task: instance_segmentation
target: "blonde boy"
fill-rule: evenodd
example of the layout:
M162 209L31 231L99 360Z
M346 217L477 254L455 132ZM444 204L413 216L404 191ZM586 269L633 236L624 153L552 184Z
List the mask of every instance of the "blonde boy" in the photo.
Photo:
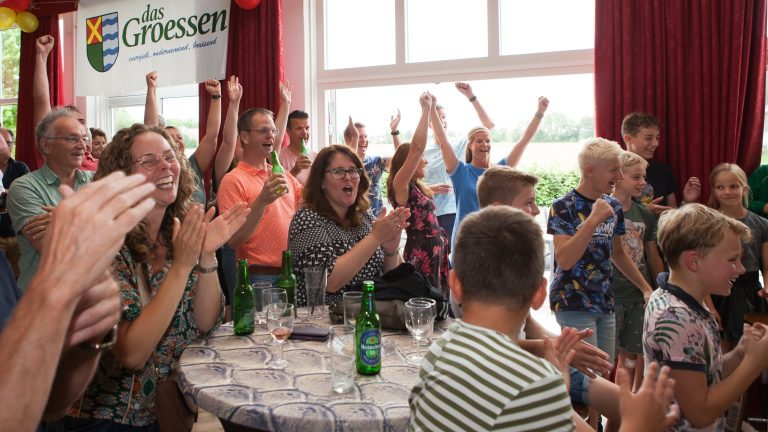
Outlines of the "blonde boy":
M641 289L646 300L653 291L622 247L621 238L625 233L624 213L620 202L609 196L616 182L622 179L620 157L624 152L617 143L601 138L594 138L586 141L578 157L581 176L578 186L553 202L547 225L547 232L553 236L555 255L555 265L550 290L550 305L560 325L579 329L590 328L594 334L585 340L609 354L612 361L615 351L615 330L614 297L611 285L612 271L612 261L630 281Z
M620 156L623 178L617 182L612 196L621 203L625 221L625 234L622 238L623 248L648 283L653 285L657 275L664 270L662 262L656 247L656 218L650 210L632 200L639 199L646 184L645 178L648 162L636 153L625 152ZM627 279L618 269L614 268L612 287L615 299L615 305L617 350L619 356L618 367L626 369L632 383L634 377L642 380L642 336L644 305L643 291Z
M745 271L741 263L742 241L748 241L750 234L747 226L714 210L699 204L692 204L663 213L659 221L658 241L670 267L670 272L659 275L659 288L651 297L645 313L643 349L646 363L656 361L672 368L671 376L675 379L675 397L682 415L672 431L723 431L723 413L737 399L768 364L768 336L763 325L744 326L744 334L735 350L722 355L717 324L703 300L713 294L728 295L734 279Z

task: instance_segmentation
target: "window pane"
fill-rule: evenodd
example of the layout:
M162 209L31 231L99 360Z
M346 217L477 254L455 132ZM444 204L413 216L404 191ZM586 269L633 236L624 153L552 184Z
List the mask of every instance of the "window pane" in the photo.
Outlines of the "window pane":
M14 28L0 32L0 38L2 45L2 88L0 91L0 97L5 98L16 98L18 95L18 86L20 50L20 29Z
M187 97L165 98L161 100L163 116L167 126L174 126L179 129L184 137L185 147L185 155L190 156L198 148L199 123L198 96Z
M395 25L394 0L326 0L325 7L325 28L326 54L325 65L326 69L333 69L395 64Z
M132 126L135 123L143 123L144 119L144 105L135 105L133 106L127 106L111 108L112 128L112 136L119 130Z
M16 104L12 105L5 105L1 107L2 111L2 127L12 130L15 134L16 130L17 118L17 105Z
M594 0L540 0L536 1L500 0L500 33L501 55L507 55L540 52L546 52L594 48L595 4Z
M594 135L594 87L592 74L554 76L475 81L471 83L474 92L496 125L493 132L492 161L496 162L507 155L513 145L521 136L537 109L538 97L544 95L550 98L550 106L533 141L527 148L519 166L522 170L536 167L569 170L577 168L576 156L579 150L578 141ZM372 155L390 155L394 152L389 127L390 116L400 109L402 121L399 126L402 142L410 141L420 114L418 99L422 91L429 91L436 95L438 103L447 109L448 136L452 139L462 139L470 129L480 123L472 106L454 87L453 83L443 83L347 89L335 90L335 123L334 142L343 143L342 133L350 114L355 120L365 124L370 143L368 153Z
M487 0L407 0L406 5L407 28L406 39L407 52L406 57L408 62L418 62L483 57L488 56L487 37Z

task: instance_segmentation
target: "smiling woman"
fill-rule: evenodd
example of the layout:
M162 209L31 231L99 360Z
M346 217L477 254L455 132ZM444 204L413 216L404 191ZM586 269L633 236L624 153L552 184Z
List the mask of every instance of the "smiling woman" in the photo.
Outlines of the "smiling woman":
M293 217L288 234L289 246L294 258L294 266L297 276L297 302L301 307L306 305L305 290L300 288L304 283L303 269L311 267L325 267L328 271L326 303L330 304L339 300L347 289L361 286L363 282L397 266L402 260L398 248L402 231L406 226L410 211L404 208L397 209L387 215L386 210L374 221L367 195L370 180L364 172L362 161L348 146L333 145L320 151L312 165L307 183L303 191L303 206Z

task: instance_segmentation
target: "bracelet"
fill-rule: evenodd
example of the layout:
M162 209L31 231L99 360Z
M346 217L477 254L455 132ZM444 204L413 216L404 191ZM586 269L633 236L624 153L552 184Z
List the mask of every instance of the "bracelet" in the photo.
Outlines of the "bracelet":
M218 268L218 262L215 258L214 263L211 267L205 268L200 266L199 264L195 265L194 270L199 273L206 274L212 273L216 271Z
M539 119L542 119L544 117L544 113L536 111L538 112L535 113L535 117Z
M80 344L80 347L89 351L103 352L109 349L116 343L118 335L118 326L119 325L115 324L101 342L97 343L92 343L84 342Z
M473 95L473 96L469 98L469 102L473 102L477 100L477 96L475 95Z
M388 251L382 247L382 251L383 251L385 257L394 257L399 255L400 253L400 249L399 247L393 251Z
M400 134L400 131L398 130L394 130L396 131L392 131L391 134L392 136L396 136Z
M222 97L222 95L211 95L211 99L221 99Z

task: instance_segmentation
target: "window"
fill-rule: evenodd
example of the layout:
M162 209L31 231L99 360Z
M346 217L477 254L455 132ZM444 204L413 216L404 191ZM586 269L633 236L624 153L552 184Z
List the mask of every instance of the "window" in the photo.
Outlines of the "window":
M185 143L185 153L189 156L195 151L198 145L199 128L197 84L162 88L158 88L158 109L168 125L176 126L184 135ZM120 96L107 98L107 102L109 115L107 120L109 136L113 136L116 132L135 123L143 123L144 119L145 93L129 96Z
M394 3L390 1L370 0L327 0L327 11L325 23L325 32L328 43L326 52L325 63L328 69L348 68L391 64L395 63L395 24Z
M406 33L407 47L407 62L415 62L460 59L488 56L487 0L408 0L406 4L407 29Z
M2 63L2 88L0 88L0 106L2 126L10 129L15 132L16 128L17 105L19 72L20 38L20 29L14 28L0 32L0 44Z
M538 1L500 0L499 6L499 19L501 54L506 55L585 49L594 49L595 6L593 0L543 0Z

